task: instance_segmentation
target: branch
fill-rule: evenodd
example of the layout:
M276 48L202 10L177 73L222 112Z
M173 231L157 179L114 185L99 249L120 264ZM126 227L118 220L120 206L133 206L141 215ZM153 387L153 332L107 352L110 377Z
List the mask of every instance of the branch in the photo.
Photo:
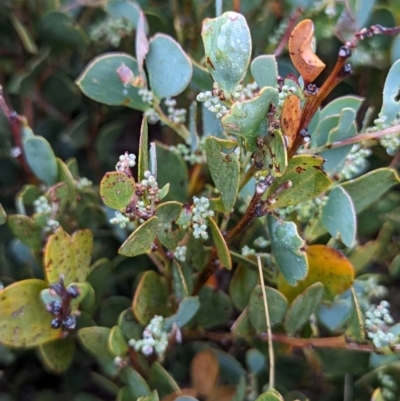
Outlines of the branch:
M366 133L360 134L356 136L339 141L338 141L315 148L309 149L303 153L310 154L316 154L330 149L337 148L354 144L367 140L371 140L380 138L387 135L394 135L400 133L400 125L395 125L384 130L376 132Z

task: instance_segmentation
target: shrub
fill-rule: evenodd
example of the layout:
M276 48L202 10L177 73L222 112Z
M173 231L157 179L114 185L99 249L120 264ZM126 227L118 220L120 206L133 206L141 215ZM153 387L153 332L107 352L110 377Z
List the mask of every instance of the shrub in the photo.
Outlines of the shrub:
M231 6L193 1L171 3L122 0L6 3L0 5L2 73L5 89L0 98L2 149L1 241L0 348L5 399L53 399L59 394L65 400L253 400L360 399L396 399L398 393L399 325L390 303L397 305L396 282L399 276L398 210L400 103L399 27L394 26L400 10L395 2L384 9L379 2L332 1L236 2Z

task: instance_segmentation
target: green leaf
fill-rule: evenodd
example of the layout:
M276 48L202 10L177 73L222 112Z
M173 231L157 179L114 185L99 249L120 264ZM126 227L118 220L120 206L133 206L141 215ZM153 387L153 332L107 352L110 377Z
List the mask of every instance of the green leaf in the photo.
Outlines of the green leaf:
M45 182L49 186L55 183L57 178L58 173L57 162L53 150L47 140L39 136L35 136L25 139L23 142L23 149L24 155L30 168L36 177Z
M228 95L232 93L236 87L245 76L250 60L252 50L252 46L250 32L245 17L235 12L230 11L223 14L219 17L214 19L208 18L203 21L202 35L205 51L206 66L209 72L222 90Z
M207 160L207 164L216 187L220 192L222 201L224 206L225 212L230 213L235 204L239 187L239 178L240 166L237 155L233 151L228 154L221 151L225 148L229 150L239 145L236 141L219 139L212 136L206 137L205 149Z
M181 213L184 204L178 202L170 201L171 202L166 202L159 205L156 210L156 215L158 219L158 229L157 234L159 239L164 246L170 250L174 250L178 245L178 244L183 238L186 232L186 231L181 229L174 224L178 219Z
M175 323L180 329L190 324L194 319L200 307L200 302L198 296L193 296L191 297L187 297L183 299L179 304L178 311L173 315L169 317L165 320L165 327L167 331L171 330L173 323Z
M146 59L146 64L148 72L151 89L154 94L158 99L162 99L177 96L187 88L192 76L192 66L189 58L178 43L170 36L163 34L157 34L149 41L150 49Z
M251 72L259 88L262 88L267 86L272 87L277 87L278 68L275 56L271 55L262 55L255 58L251 63Z
M295 205L307 201L316 197L329 189L332 183L331 179L325 174L321 167L324 162L323 158L307 155L302 156L294 156L290 161L284 175L275 180L263 198L270 196L275 193L277 189L289 181L292 183L290 188L282 190L278 195L273 198L277 201L270 207L272 209L285 207L291 205Z
M110 208L125 212L126 208L130 202L134 193L135 189L135 182L133 178L128 176L123 172L117 171L113 171L105 174L100 184L100 194L103 201Z
M109 279L112 273L112 266L110 261L105 258L97 260L94 264L90 266L90 272L86 280L90 284L93 289L95 293L95 305L98 305L103 298L107 290L109 283Z
M143 378L139 373L130 367L125 367L121 372L121 378L124 383L128 386L131 392L132 396L131 400L136 400L141 397L151 396L151 391L145 380Z
M204 286L199 293L200 304L200 308L196 317L198 324L205 329L208 329L227 323L231 316L232 312L232 306L230 298L226 293L208 286ZM212 309L213 313L209 313Z
M294 285L298 280L302 280L307 275L308 266L306 254L304 249L305 243L303 239L298 235L296 226L294 222L286 222L281 220L270 214L267 219L271 243L271 249L275 260L276 266L285 279L288 283Z
M263 371L266 366L266 356L259 350L255 348L251 348L246 351L246 365L248 369L249 373L256 375L257 375Z
M72 364L75 350L75 341L71 338L66 338L53 341L43 344L38 348L38 353L41 360L45 368L49 371L53 373L60 374L66 371L70 366Z
M49 285L44 281L36 279L29 279L17 282L6 287L0 291L0 343L11 347L24 348L33 347L59 338L61 334L61 330L56 330L51 328L52 315L46 311L40 299L40 292Z
M251 325L248 312L248 307L243 310L243 311L239 316L232 326L231 329L232 334L239 336L253 336L254 334L254 330L252 326Z
M261 285L257 285L253 290L249 299L248 310L249 319L257 334L265 333L267 330L265 312L264 304ZM288 307L288 303L284 295L275 289L267 286L265 287L269 314L271 325L272 326L282 322Z
M321 219L324 225L333 238L338 239L340 238L347 247L352 247L355 242L357 225L355 209L351 198L347 192L340 186L337 186L330 191L327 203L323 207Z
M189 293L186 281L183 273L182 268L179 263L175 260L173 260L172 263L172 283L174 291L174 294L177 299L181 299L188 296L190 294Z
M322 283L318 282L313 284L296 297L291 304L285 316L284 325L287 334L293 336L309 321L310 316L314 313L322 299L324 291L324 287Z
M124 106L143 111L147 110L150 106L142 100L142 97L138 94L139 89L131 85L124 86L119 77L117 71L120 67L124 65L132 71L135 76L139 75L137 62L132 56L122 53L109 53L97 57L88 64L76 81L77 84L85 95L92 99L105 104L113 106Z
M266 136L267 132L268 122L266 116L270 108L271 104L278 105L278 90L270 87L263 87L254 98L240 102L235 102L232 107L229 113L224 116L221 120L223 127L227 133L244 137L246 141L246 148L250 151L254 151L257 149L256 138Z
M3 207L1 203L0 204L0 225L2 225L6 223L7 219L7 214Z
M212 87L213 81L208 72L208 71L191 58L192 67L193 65L193 70L192 83L196 86L197 86L199 90L204 91L212 90Z
M15 236L21 240L24 244L36 251L41 250L42 246L42 228L37 224L30 218L26 216L22 215L10 215L8 218L8 223L11 229Z
M61 182L66 184L68 186L69 200L70 203L75 204L76 200L76 193L75 180L66 164L59 158L56 158L58 170L58 173L57 182Z
M118 251L118 253L125 256L132 257L142 254L147 253L150 251L157 234L158 224L158 220L157 216L153 216L138 227L126 240L121 246Z
M188 194L188 187L189 175L187 166L182 157L169 150L168 147L159 143L156 143L157 164L158 168L157 175L157 180L160 189L169 182L170 184L170 189L168 194L164 199L165 201L170 200L186 203Z
M111 359L112 357L108 349L108 339L111 332L111 328L102 327L98 327L86 327L78 330L77 335L79 341L85 350L90 353L93 357Z
M364 210L379 198L384 193L393 186L399 183L400 179L396 171L396 170L388 168L379 168L355 179L346 182L341 185L344 190L349 194L353 201L355 209L357 214Z
M139 340L142 335L143 327L137 323L134 316L131 307L122 312L119 316L118 321L118 325L122 331L124 335L127 340L134 339Z
M16 15L12 12L9 16L12 23L23 45L24 49L28 52L32 54L36 54L38 51L38 49L29 31L25 25L21 23Z
M259 396L256 400L257 401L284 401L283 397L281 396L279 392L274 389L269 389L264 393Z
M83 29L75 19L69 14L57 11L53 11L48 13L40 20L39 35L42 42L56 48L68 47L75 48L84 46L89 43L89 38Z
M132 305L132 309L135 316L139 322L144 325L148 324L152 318L156 315L166 316L168 313L168 291L165 279L153 271L146 271L142 276L136 289Z
M219 260L222 266L228 269L232 269L232 263L230 254L229 249L223 236L218 226L213 218L208 219L210 229L217 252Z
M400 72L400 60L397 60L391 67L385 81L383 93L383 102L379 117L386 117L386 123L388 124L395 119L400 111L400 105L398 95L400 88L400 83L398 79Z
M349 0L346 4L351 15L352 20L354 20L356 24L355 29L359 30L365 26L368 22L371 16L376 0Z
M364 99L365 98L353 95L348 95L341 97L337 98L327 104L321 111L319 117L320 122L327 117L334 115L339 115L344 108L349 108L353 110L356 115Z
M163 397L180 390L179 386L173 378L163 366L158 362L153 362L150 369L150 373L148 382L151 387L156 389L160 397Z
M147 119L144 115L142 122L140 133L139 147L138 164L138 182L145 178L144 173L149 170L149 161L148 138L148 126Z
M240 264L236 269L231 280L229 288L229 293L236 308L242 311L248 304L251 292L258 283L259 279L258 275L256 271Z
M61 217L70 199L69 188L68 184L64 182L59 182L48 189L46 196L47 200L48 198L49 203L52 207L54 218L57 219Z
M351 313L351 306L347 299L342 299L330 304L323 304L319 305L317 312L318 319L325 328L332 332L338 331L345 323L348 319Z
M123 332L119 326L114 326L111 330L108 339L107 344L109 353L114 356L120 356L125 355L128 351L128 347L127 342L124 336Z
M346 333L357 342L361 342L365 340L364 316L355 290L352 286L351 293L351 300L352 310L347 332Z
M287 151L285 140L284 136L280 130L276 130L272 133L270 133L266 139L266 144L263 149L264 149L266 153L265 162L265 167L269 167L270 173L273 177L281 177L285 172L288 164Z
M137 3L130 0L113 0L106 3L105 11L109 13L112 17L117 18L123 18L127 20L132 24L134 28L137 28L138 26L141 10ZM147 23L145 20L144 28L146 33L148 30Z

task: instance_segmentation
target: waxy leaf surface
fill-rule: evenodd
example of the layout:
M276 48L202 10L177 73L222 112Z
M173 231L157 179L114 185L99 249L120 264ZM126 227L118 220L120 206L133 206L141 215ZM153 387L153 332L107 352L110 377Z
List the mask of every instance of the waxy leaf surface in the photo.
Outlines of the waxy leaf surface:
M29 279L17 282L6 287L0 291L0 343L10 347L25 348L37 346L59 338L61 334L60 330L51 329L51 322L53 317L44 307L40 299L40 292L49 286L45 281L36 279Z
M250 32L245 17L235 12L229 11L216 18L212 19L208 18L203 21L202 35L205 51L206 66L209 72L222 90L228 94L232 93L235 88L244 77L246 73L250 60L252 47Z
M296 285L290 285L281 274L278 278L278 290L285 294L290 302L311 285L317 282L321 282L324 286L324 298L331 299L335 296L342 293L350 287L354 279L354 271L353 267L347 258L338 251L325 245L312 245L306 248L308 263L308 272L306 277L302 280L298 281Z

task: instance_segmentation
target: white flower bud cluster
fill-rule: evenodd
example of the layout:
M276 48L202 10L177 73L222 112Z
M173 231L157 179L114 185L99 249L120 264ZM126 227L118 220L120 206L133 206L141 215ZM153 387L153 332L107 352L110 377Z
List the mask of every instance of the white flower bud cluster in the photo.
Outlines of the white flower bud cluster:
M132 24L128 19L124 18L116 18L110 16L106 18L95 24L90 28L89 33L91 40L95 41L104 40L109 43L114 47L118 47L120 43L122 37L129 35L133 30L134 28Z
M151 124L156 124L160 119L158 114L154 108L149 108L151 109L146 110L144 114L147 118L148 123Z
M121 229L122 228L125 228L130 221L130 219L119 211L115 211L115 217L111 218L109 221L110 224L119 225Z
M379 305L372 305L365 313L365 328L367 332L367 336L371 339L375 347L379 348L396 344L398 342L398 338L394 334L387 331L388 327L394 323L394 321L390 313L389 309L390 305L388 301L382 300Z
M284 101L289 95L294 94L297 92L297 88L295 86L283 85L281 89L281 91L278 96L279 100L278 102L278 106L280 107L282 106Z
M279 209L279 214L282 219L288 218L292 213L296 213L298 221L302 223L307 223L320 213L322 208L326 204L328 197L325 196L321 198L315 198L305 202L295 205L291 205L285 208Z
M385 148L387 153L391 156L394 156L400 149L400 134L393 134L389 135L385 135L379 139L381 146ZM377 132L391 127L400 124L400 116L399 115L392 121L388 122L386 116L381 116L374 120L374 127L367 128L367 132Z
M153 95L152 91L151 91L146 88L140 88L138 92L139 96L141 96L143 102L147 103L151 105L152 105L153 99Z
M205 197L198 198L194 195L193 200L195 206L192 209L192 213L191 220L193 223L193 235L196 239L201 238L206 240L209 236L207 231L208 223L207 219L214 216L214 211L209 210L210 204L209 199Z
M41 196L38 198L33 202L34 212L40 214L52 213L52 208L48 201L48 200L45 196Z
M185 123L186 119L186 115L187 113L186 109L176 109L176 105L177 103L175 99L168 98L164 100L165 107L166 106L167 106L168 114L168 119L172 121L173 123L177 124L181 124Z
M249 256L250 255L255 255L256 253L256 251L248 246L246 244L241 250L241 255L245 257Z
M34 211L34 213L45 215L46 215L47 213L48 217L46 221L46 225L44 227L44 232L49 233L51 233L55 231L60 225L60 223L56 220L51 217L51 215L53 211L52 207L49 203L47 198L44 196L40 196L40 197L36 199L33 203Z
M85 177L82 177L75 181L75 186L78 190L82 190L82 189L91 187L93 185L92 181L91 181Z
M174 257L178 260L184 262L186 261L186 257L187 247L185 246L177 246L175 250L174 251Z
M116 170L119 171L124 172L128 170L136 165L136 157L137 156L132 153L125 152L125 154L119 156L119 160L117 164L116 165Z
M136 186L138 190L142 191L143 195L142 199L137 202L137 209L140 213L144 214L148 214L154 208L154 204L158 203L160 200L158 195L159 195L160 190L157 183L156 178L150 171L146 171L144 174L145 179L144 179Z
M398 385L391 375L388 374L383 371L385 370L379 370L377 374L377 377L381 385L381 389L382 399L386 401L396 401L397 399Z
M197 151L196 152L192 152L190 147L182 143L175 146L171 146L170 145L169 150L179 155L187 162L191 165L200 164L206 163L206 158L205 153L201 148Z
M60 224L57 220L50 218L49 218L46 223L44 230L47 233L53 233L59 226L60 228Z
M216 117L219 119L223 117L225 114L229 113L229 108L222 103L220 98L218 95L218 87L217 82L213 84L214 89L213 92L209 91L199 93L195 99L199 102L204 102L204 106L211 112L216 113Z
M162 361L168 345L168 332L164 328L164 318L160 316L154 316L148 325L144 330L142 334L142 339L138 340L133 339L129 340L129 346L133 348L135 351L140 352L145 356L150 356L156 353Z
M270 241L265 238L261 236L260 236L253 241L254 245L260 248L265 248L269 246L270 245Z
M344 165L340 173L341 177L347 180L351 179L361 174L367 169L368 165L368 161L366 160L373 152L369 149L365 148L361 148L361 144L355 144L351 149L350 153L346 157Z
M377 279L375 277L371 276L366 280L359 280L358 283L361 284L364 297L368 299L379 298L383 298L388 295L388 291L386 287L382 285L378 285Z

